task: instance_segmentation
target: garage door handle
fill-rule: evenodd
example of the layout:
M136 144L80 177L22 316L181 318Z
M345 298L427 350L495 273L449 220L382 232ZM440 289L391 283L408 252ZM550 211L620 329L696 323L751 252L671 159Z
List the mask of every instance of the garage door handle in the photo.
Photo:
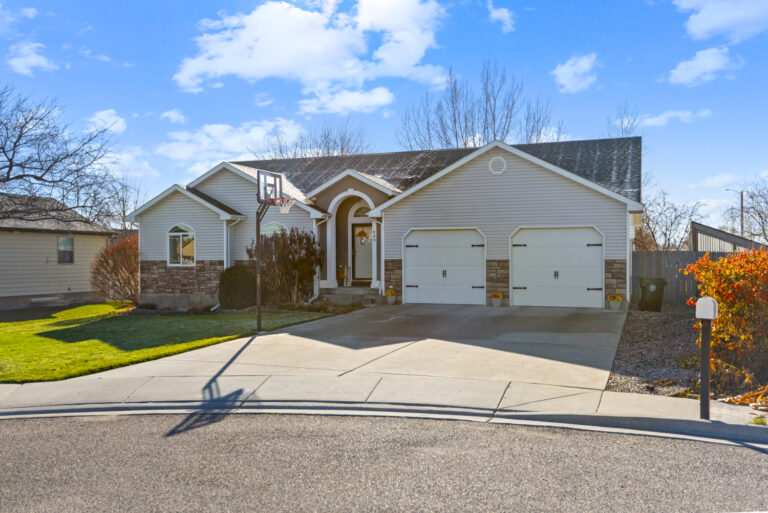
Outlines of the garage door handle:
M589 243L588 242L587 247L600 247L604 244L600 243Z
M513 247L527 247L527 244L512 244Z
M406 288L418 288L418 285L406 285Z
M604 289L602 288L588 288L585 290L590 291L601 291Z
M486 287L484 286L472 286L472 289L483 289Z
M527 287L512 287L513 290L527 290Z
M406 244L405 248L417 248L420 247L416 244L417 245L410 245Z
M485 244L472 244L471 247L485 247Z

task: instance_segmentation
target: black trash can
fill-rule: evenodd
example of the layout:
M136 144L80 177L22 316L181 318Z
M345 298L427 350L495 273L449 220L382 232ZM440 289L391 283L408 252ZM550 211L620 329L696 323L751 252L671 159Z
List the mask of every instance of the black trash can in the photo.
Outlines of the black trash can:
M649 311L660 312L662 308L665 287L668 282L662 278L640 278L639 282L641 289L641 295L638 307L642 311Z

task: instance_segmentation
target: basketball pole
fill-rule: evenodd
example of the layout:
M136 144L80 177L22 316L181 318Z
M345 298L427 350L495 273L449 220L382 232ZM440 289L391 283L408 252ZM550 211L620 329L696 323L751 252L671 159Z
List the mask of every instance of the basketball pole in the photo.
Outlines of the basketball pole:
M261 228L262 221L271 203L261 203L257 211L256 234L256 264L257 312L257 331L262 332L262 251Z

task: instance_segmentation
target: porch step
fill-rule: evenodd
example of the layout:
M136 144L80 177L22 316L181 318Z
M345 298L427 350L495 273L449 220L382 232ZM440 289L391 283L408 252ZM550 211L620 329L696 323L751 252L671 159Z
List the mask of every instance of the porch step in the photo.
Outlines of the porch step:
M354 304L373 305L380 304L381 300L378 289L365 287L340 287L335 289L329 288L324 288L320 289L321 296L329 300L336 305L349 305Z

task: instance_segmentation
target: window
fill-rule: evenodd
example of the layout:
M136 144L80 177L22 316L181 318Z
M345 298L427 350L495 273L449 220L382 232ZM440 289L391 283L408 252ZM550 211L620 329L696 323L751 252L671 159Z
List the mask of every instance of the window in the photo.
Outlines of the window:
M58 264L69 264L74 263L74 237L58 237Z
M265 224L261 228L261 234L265 237L269 237L277 233L283 232L287 232L286 227L279 223L273 222Z
M169 265L195 265L195 235L192 229L185 225L176 225L169 232L169 250L168 261Z
M360 207L355 211L354 216L355 217L367 217L369 212L370 212L370 208L366 207Z

